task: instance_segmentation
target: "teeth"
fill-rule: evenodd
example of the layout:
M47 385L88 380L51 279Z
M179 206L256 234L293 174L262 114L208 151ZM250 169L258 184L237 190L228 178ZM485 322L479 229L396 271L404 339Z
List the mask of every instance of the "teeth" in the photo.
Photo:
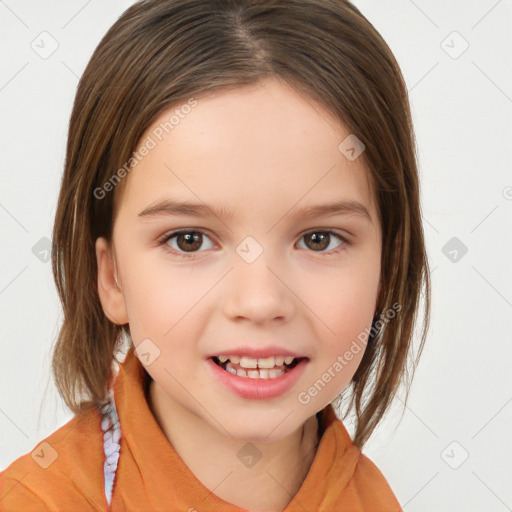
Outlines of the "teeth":
M235 374L233 375L237 375L237 370L235 370L232 366L228 364L225 369L230 373Z
M246 368L257 368L258 364L258 360L256 359L251 358L247 357L241 357L239 362L241 367Z
M259 378L264 379L268 379L269 377L269 370L265 369L260 369L259 372Z
M276 363L275 364L275 359L273 356L269 356L271 357L258 359L258 366L259 368L263 368L270 369L274 367Z
M278 377L286 372L279 368L254 370L236 369L232 367L229 361L224 369L228 372L238 376L243 377L254 379L270 379Z
M257 359L245 356L241 357L234 355L219 355L217 360L222 364L229 360L234 364L240 364L241 368L254 369L258 368L263 369L271 369L275 366L281 366L284 364L290 365L295 358L291 356L269 356L271 357Z

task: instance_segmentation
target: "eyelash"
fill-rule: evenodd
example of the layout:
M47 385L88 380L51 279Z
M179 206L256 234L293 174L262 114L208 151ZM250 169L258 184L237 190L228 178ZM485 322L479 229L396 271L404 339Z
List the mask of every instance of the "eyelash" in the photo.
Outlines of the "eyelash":
M178 252L165 245L169 240L182 233L199 233L209 238L210 238L206 232L200 229L183 229L170 232L158 240L158 246L164 246L164 250L183 259L194 257L197 253L204 252L202 251L197 251L189 253ZM335 255L345 250L345 247L351 245L351 241L336 231L328 229L323 230L317 229L306 232L300 237L302 238L313 233L328 234L337 238L343 243L335 249L327 252L319 251L310 251L310 252L328 255L328 256Z

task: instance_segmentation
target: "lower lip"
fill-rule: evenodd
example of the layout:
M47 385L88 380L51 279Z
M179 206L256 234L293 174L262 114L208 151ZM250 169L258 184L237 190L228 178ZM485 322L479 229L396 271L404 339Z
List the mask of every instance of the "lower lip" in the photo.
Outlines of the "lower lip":
M295 367L278 377L271 379L254 379L246 377L241 377L224 370L210 358L207 362L216 377L228 388L243 398L252 399L268 399L276 397L288 391L297 381L303 373L308 362L308 359L301 360Z

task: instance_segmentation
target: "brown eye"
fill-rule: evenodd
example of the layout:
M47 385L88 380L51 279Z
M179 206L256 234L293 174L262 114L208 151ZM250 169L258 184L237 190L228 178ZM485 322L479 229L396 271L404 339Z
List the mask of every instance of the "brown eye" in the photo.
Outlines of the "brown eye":
M348 243L348 241L341 235L333 231L321 231L317 230L303 235L302 239L304 239L306 247L316 252L337 252L338 248ZM332 246L332 242L335 237L342 243ZM329 248L329 250L325 250Z
M199 249L202 244L202 234L195 232L189 233L181 233L176 236L176 242L179 249L188 252L192 252Z
M177 256L186 255L182 253L188 253L203 252L199 249L203 248L205 238L209 240L209 238L203 232L195 230L183 230L171 233L165 236L160 242L161 245L166 244L168 249L173 249L171 250L179 255ZM206 247L206 250L214 246L210 241L210 247ZM172 241L172 243L166 243Z

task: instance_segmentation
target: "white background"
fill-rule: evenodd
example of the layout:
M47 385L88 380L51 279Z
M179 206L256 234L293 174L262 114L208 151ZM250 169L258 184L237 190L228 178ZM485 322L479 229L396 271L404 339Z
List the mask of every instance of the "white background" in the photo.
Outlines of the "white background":
M403 71L409 89L416 130L421 177L423 220L432 273L433 296L432 319L427 343L403 417L400 399L363 451L377 464L407 512L434 511L512 511L512 388L511 384L512 326L512 196L511 149L512 133L511 0L428 0L356 1L356 5L388 42ZM0 2L0 108L0 161L1 165L0 212L2 239L0 286L1 327L0 374L0 467L1 471L72 417L57 394L50 375L50 354L61 320L60 307L49 264L33 254L34 245L44 252L44 238L50 237L64 159L67 125L78 80L101 37L132 1L66 0L47 2L4 0ZM56 52L43 60L30 45L45 30L59 43ZM445 255L445 246L454 236L469 249L454 262Z

